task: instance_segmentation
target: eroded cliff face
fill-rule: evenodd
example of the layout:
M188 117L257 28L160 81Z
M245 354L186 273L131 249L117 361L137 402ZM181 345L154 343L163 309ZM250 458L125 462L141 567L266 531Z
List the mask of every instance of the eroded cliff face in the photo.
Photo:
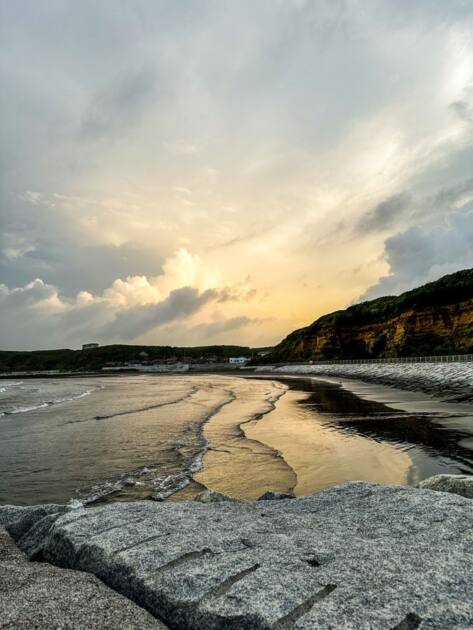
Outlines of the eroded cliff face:
M307 327L293 332L275 347L269 358L274 361L377 358L439 354L473 353L473 269L467 269L443 277L438 280L398 296L389 296L354 305L346 309L323 316Z
M462 303L418 310L408 309L397 316L382 321L358 326L330 324L322 325L319 330L303 333L292 342L288 339L283 342L288 359L308 359L382 357L408 356L413 354L448 353L454 352L463 353L473 352L473 298Z

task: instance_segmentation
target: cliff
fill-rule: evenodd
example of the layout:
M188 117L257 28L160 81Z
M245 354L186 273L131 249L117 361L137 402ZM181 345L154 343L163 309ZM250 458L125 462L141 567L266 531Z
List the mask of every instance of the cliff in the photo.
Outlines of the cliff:
M388 296L369 301L323 316L307 327L294 331L281 342L267 358L271 361L373 358L404 356L444 354L461 354L473 352L473 268L445 276L436 281L397 296Z

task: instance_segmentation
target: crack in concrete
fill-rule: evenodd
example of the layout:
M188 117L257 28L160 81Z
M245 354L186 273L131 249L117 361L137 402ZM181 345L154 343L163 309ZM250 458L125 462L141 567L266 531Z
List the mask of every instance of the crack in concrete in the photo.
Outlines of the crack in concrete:
M259 568L260 568L260 564L254 564L254 565L239 572L231 576L224 580L221 584L210 590L203 596L199 603L199 607L200 606L209 600L218 598L226 594L234 584L242 580L245 576L250 574L254 572Z
M278 620L273 626L273 630L291 630L299 619L310 611L315 603L324 599L338 587L332 584L328 584L322 589L310 597L295 608L289 613Z
M214 552L209 548L205 548L198 551L194 551L186 553L166 563L157 569L157 572L161 572L180 565L184 563L189 560L204 557L210 555L214 555Z
M125 546L113 551L111 555L116 556L123 552L140 547L142 545L163 537L169 534L167 532L163 532L157 535L151 536L145 539L142 539L130 545Z

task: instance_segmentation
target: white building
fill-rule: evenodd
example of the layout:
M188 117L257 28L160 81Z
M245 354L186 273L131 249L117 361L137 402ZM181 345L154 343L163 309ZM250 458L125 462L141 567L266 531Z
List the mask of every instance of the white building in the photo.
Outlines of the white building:
M247 357L230 357L229 359L229 363L235 365L245 365L250 359Z
M100 347L98 343L86 343L82 345L82 350L88 349Z

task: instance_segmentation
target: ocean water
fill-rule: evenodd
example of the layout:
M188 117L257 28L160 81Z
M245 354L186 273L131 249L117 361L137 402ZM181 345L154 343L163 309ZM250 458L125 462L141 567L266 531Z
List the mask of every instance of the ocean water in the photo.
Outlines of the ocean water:
M189 499L206 487L243 499L255 499L269 489L304 495L347 480L360 479L390 483L412 483L437 472L473 472L473 408L438 406L420 397L403 407L402 393L390 401L376 402L366 395L369 385L356 395L334 383L305 379L243 378L235 375L191 374L63 378L0 379L0 503L28 504L69 501L76 505L135 499L176 500Z

